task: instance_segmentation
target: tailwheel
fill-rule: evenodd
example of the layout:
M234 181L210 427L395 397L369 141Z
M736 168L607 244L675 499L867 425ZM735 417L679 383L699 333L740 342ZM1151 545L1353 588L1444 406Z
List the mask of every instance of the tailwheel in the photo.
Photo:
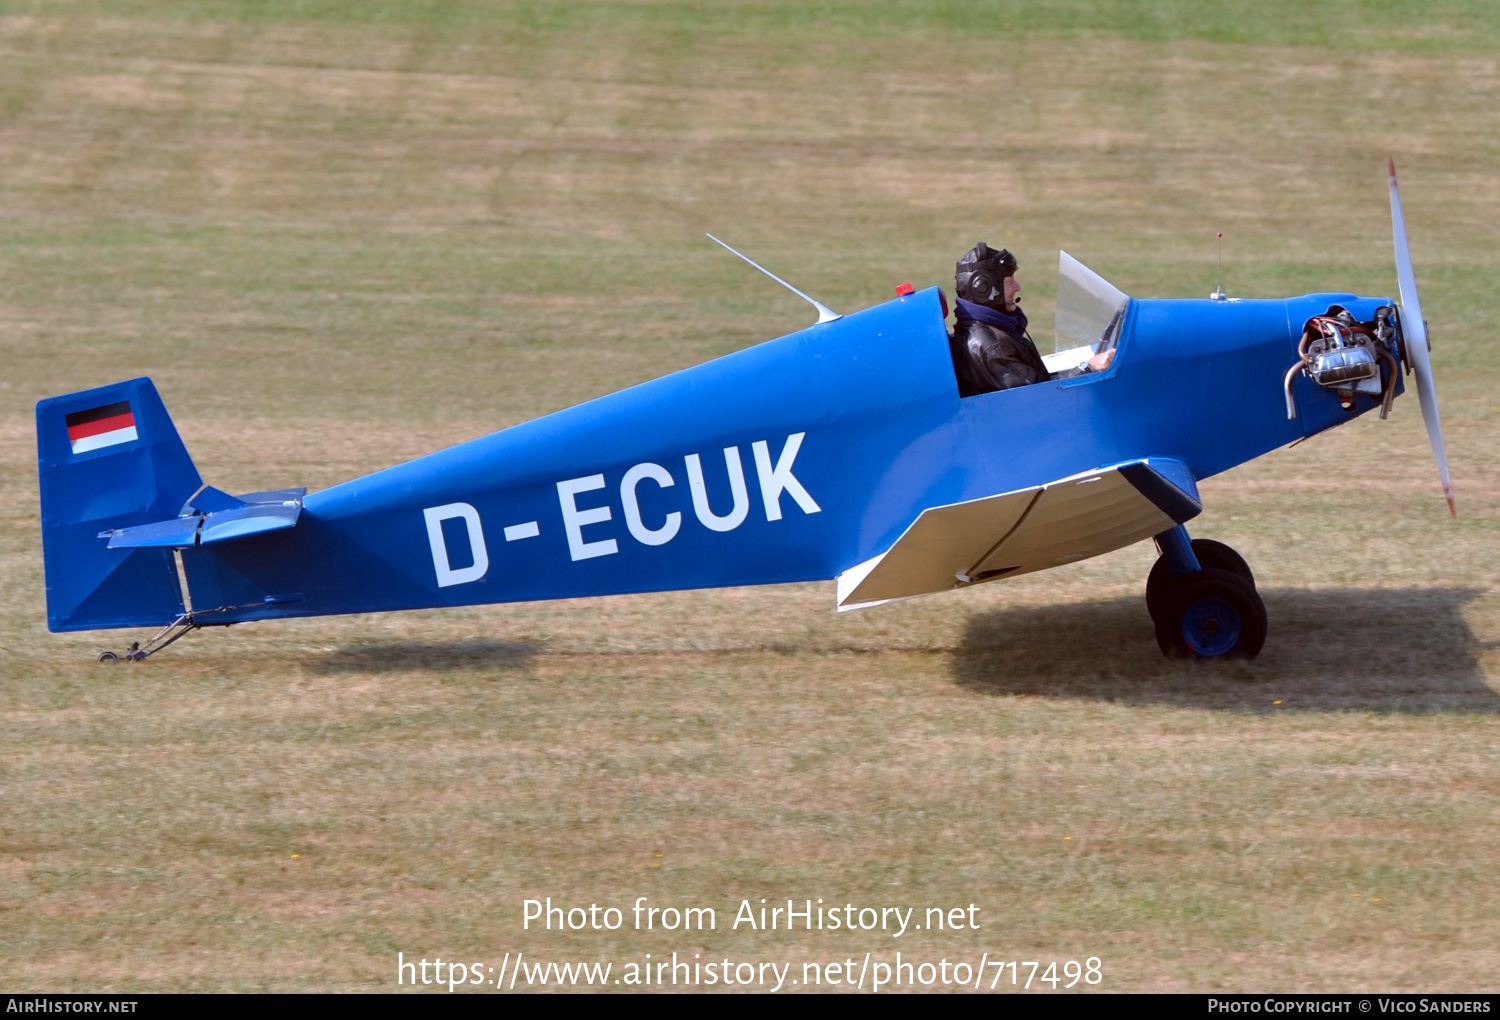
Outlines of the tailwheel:
M1233 573L1247 582L1253 589L1255 585L1254 575L1244 558L1230 546L1216 540L1199 538L1191 540L1191 547L1201 566L1206 569L1216 569ZM1154 622L1158 619L1171 595L1187 578L1174 576L1165 556L1159 556L1148 575L1145 594L1148 612Z
M1231 657L1253 658L1261 651L1267 632L1267 618L1263 603L1252 584L1236 573L1211 567L1174 580L1173 590L1165 594L1160 605L1162 611L1155 619L1156 639L1165 655L1188 655L1206 658Z

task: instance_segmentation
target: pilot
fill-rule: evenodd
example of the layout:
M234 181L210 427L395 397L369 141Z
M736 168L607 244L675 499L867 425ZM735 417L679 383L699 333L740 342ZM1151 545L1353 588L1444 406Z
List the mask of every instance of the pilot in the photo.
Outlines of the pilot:
M956 266L957 322L949 342L961 397L1079 375L1109 367L1114 349L1096 355L1079 367L1055 373L1049 372L1027 331L1028 319L1019 304L1022 288L1016 279L1017 259L1007 250L993 251L982 241L962 256Z

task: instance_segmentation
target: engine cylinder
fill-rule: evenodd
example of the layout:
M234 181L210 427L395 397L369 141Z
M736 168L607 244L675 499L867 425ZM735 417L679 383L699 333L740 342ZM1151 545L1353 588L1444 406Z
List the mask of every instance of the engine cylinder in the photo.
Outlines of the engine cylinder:
M1315 355L1311 364L1311 374L1319 385L1327 387L1344 387L1363 380L1377 377L1379 372L1375 358L1367 347L1351 345L1325 350Z

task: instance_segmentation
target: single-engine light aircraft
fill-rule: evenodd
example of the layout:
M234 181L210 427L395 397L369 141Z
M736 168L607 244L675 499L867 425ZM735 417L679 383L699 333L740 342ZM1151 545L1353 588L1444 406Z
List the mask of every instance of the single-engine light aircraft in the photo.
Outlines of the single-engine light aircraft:
M1266 636L1267 618L1249 566L1225 544L1189 537L1184 525L1202 511L1197 481L1377 409L1382 419L1412 373L1450 510L1453 504L1429 359L1392 162L1389 181L1400 301L1335 292L1272 300L1159 300L1130 298L1063 252L1053 372L1113 348L1106 370L961 399L950 354L943 292L902 285L895 300L842 317L815 301L819 323L796 333L317 492L291 488L232 495L203 482L150 379L141 378L40 401L36 411L49 629L162 628L123 656L141 660L195 628L260 620L836 578L837 609L848 610L1020 576L1154 539L1161 554L1146 583L1146 604L1164 654L1256 656Z

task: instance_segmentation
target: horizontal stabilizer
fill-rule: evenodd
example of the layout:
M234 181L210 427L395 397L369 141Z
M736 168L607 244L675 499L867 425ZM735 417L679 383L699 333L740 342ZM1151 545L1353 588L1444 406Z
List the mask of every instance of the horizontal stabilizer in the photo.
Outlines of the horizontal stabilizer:
M189 499L183 515L178 518L99 533L101 538L109 538L108 548L183 548L216 543L295 526L300 516L305 488L266 491L233 496L206 486ZM206 506L223 507L210 512L202 512Z
M1105 553L1169 530L1202 512L1193 473L1180 461L1156 459L1135 461L1082 473L1039 486L925 510L888 551L851 569L838 577L838 607L842 612L1058 566Z
M108 549L135 548L168 548L189 547L195 545L198 531L202 518L199 514L188 517L178 518L100 533L100 538L109 537Z
M254 505L207 515L204 520L199 541L205 545L294 526L297 522L301 509L300 501L283 505Z

